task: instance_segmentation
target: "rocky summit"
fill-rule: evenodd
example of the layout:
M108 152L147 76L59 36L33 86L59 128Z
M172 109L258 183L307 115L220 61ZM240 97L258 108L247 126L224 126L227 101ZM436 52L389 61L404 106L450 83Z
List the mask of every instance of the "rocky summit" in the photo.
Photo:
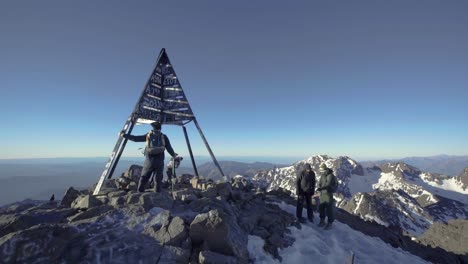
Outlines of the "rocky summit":
M382 254L395 255L394 263L404 262L421 263L428 261L440 263L463 263L466 259L462 243L467 239L463 234L455 241L439 241L429 234L416 241L405 235L404 230L395 228L396 219L387 218L388 226L368 222L337 207L337 230L325 231L314 224L297 224L294 214L295 199L291 192L280 187L267 192L259 182L237 176L228 182L217 182L185 174L178 177L172 185L168 184L160 193L149 192L139 193L135 189L140 171L137 165L133 165L118 179L107 181L99 195L93 196L89 190L80 190L70 187L59 201L37 201L27 200L8 205L0 208L0 263L257 263L301 262L314 257L323 261L343 263L349 256L350 249L355 245L366 245L353 250L353 256L365 262L376 262ZM363 172L356 164L343 160L336 164L355 170L352 174ZM448 227L433 229L432 233L455 232L461 228L459 222L455 230ZM376 197L371 196L368 201L374 201L370 208L380 209ZM389 197L387 203L399 202ZM400 194L407 199L414 199L406 194ZM433 247L443 243L443 249ZM344 169L341 176L347 176ZM449 252L455 246L457 251Z
M264 249L278 259L278 250L291 245L293 240L288 234L288 228L295 220L293 216L282 210L276 205L267 203L267 194L248 188L245 181L232 180L232 183L212 183L204 189L194 188L188 185L184 185L180 177L175 189L165 189L160 193L149 192L139 193L133 190L107 189L98 196L91 195L88 190L77 190L70 187L60 202L40 202L27 200L1 208L0 227L0 258L3 263L190 263L250 263L247 247L249 234L254 234L266 240Z

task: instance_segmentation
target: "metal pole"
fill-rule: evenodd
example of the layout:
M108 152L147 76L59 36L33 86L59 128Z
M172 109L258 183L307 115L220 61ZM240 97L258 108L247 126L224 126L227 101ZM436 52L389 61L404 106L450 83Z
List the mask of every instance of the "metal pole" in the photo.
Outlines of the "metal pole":
M191 146L188 135L187 131L185 126L182 126L186 141L189 152L191 159L191 160L195 174L198 178L199 175L198 172L194 158Z
M112 166L111 169L110 174L109 172L108 179L110 179L111 178L118 163L128 140L127 138L124 138L121 148L120 148L118 153ZM129 128L128 132L125 133L129 135L130 135L132 131L135 124L135 123L133 120Z
M120 158L120 157L125 146L127 141L128 140L124 138L119 134L119 136L110 157L108 161L105 166L104 170L102 173L93 193L93 195L98 195L102 185L106 178L111 178L113 173L115 169L116 164ZM134 122L132 116L130 116L125 123L123 129L118 133L124 132L127 133L127 131L131 132L135 123Z
M196 119L195 118L193 119L195 126L196 126L207 149L211 156L214 163L220 172L223 177L224 180L227 181L227 177L224 174L219 164L206 139Z

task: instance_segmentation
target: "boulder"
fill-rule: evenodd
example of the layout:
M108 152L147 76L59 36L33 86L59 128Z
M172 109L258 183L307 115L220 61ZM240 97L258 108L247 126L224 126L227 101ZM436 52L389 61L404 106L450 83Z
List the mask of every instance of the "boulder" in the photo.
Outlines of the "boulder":
M189 203L197 199L197 197L194 193L194 190L192 189L182 189L184 190L180 190L174 191L173 195L174 199L181 200L182 202Z
M144 192L139 198L139 204L143 206L145 210L149 210L154 207L158 207L166 209L169 209L173 207L173 199L167 194L169 193L162 192L158 193L154 192Z
M102 205L102 202L95 197L91 194L86 194L88 195L81 195L74 200L71 206L72 208L77 209L85 210L90 208Z
M197 189L198 187L198 183L199 179L198 177L194 177L190 179L190 183L192 186L192 188Z
M229 215L232 216L236 217L237 215L232 206L226 201L221 199L221 200L213 198L202 198L194 201L188 205L188 208L195 212L202 213L206 213L211 210L217 209L224 212Z
M140 196L143 194L139 192L129 192L127 195L127 204L138 204L140 199Z
M200 193L202 197L211 198L218 197L218 196L225 200L231 198L232 192L232 188L230 183L226 182L222 182L214 185L213 185Z
M113 206L107 205L102 205L100 206L94 207L87 210L74 215L68 218L67 218L69 222L73 222L81 220L88 219L101 216L115 208Z
M73 201L80 196L81 192L77 190L72 187L69 187L62 199L59 205L61 207L66 207L70 208Z
M99 200L102 204L108 204L110 200L109 199L107 196L108 195L99 195L94 197Z
M199 255L199 260L198 260L200 264L236 264L238 263L237 259L231 256L229 256L210 251L201 251Z
M67 254L67 243L77 234L77 229L73 227L69 227L58 225L47 225L43 224L24 230L23 230L6 235L0 238L0 255L1 263L60 263L61 256Z
M107 195L108 198L110 199L114 197L121 197L126 195L128 193L125 191L112 191L114 192L109 192Z
M68 217L76 213L76 209L66 208L60 209L36 210L32 210L28 213L0 215L0 237L10 233L26 229L39 224L46 223L50 224L63 222Z
M247 240L247 235L239 226L235 218L217 209L216 210L212 210L207 213L197 215L190 226L190 237L194 244L202 244L205 249L218 253L237 257L242 263L246 263L248 261Z
M126 201L125 198L120 196L121 197L114 197L110 198L110 203L108 203L112 206L116 207L120 207L124 205L125 205Z
M164 246L162 253L159 259L158 263L173 263L184 264L189 263L190 254L191 254L190 250L178 247L170 246Z
M162 245L170 245L179 247L187 240L188 236L188 229L185 224L183 220L179 217L171 217L170 212L168 211L163 211L154 218L148 225L145 229L144 233L152 237L158 241Z
M76 226L80 234L68 242L68 252L64 255L62 261L56 261L52 263L155 263L161 255L163 248L155 239L141 233L139 229L139 224L136 225L134 229L127 228L130 215L117 210L106 214L105 217L100 217L91 222L84 223L76 222ZM140 218L144 222L145 219L138 216L133 218ZM142 223L136 219L136 222Z
M203 197L210 198L215 198L218 194L217 189L215 187L211 187L201 192L201 196Z
M227 200L228 199L231 197L232 192L232 188L230 183L226 182L222 182L215 185L215 186L217 190L217 195L222 197L222 198Z

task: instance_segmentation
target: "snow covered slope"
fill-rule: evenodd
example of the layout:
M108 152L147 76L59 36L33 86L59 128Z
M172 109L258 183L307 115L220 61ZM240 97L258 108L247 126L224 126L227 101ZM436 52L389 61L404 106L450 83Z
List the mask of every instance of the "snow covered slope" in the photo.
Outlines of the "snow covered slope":
M354 230L346 225L336 221L333 229L327 231L312 224L308 224L302 225L301 229L294 227L290 228L291 234L295 240L294 245L279 251L283 263L350 263L351 256L354 252L355 258L355 263L396 263L429 263L424 260L398 248L394 248L388 244L377 238L367 236L360 232ZM248 247L250 256L255 259L255 263L281 263L274 259L263 250L264 241L260 237L254 236L249 236ZM279 205L282 209L294 215L295 207L284 203Z

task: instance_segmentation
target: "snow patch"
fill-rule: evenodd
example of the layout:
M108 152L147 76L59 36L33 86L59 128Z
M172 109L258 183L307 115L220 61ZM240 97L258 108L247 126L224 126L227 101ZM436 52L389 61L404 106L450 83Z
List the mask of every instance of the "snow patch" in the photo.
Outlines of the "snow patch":
M380 239L367 236L335 220L333 230L325 230L319 227L315 224L303 224L300 230L295 227L290 227L291 234L295 240L294 245L280 250L279 253L283 260L282 263L349 263L353 252L355 255L355 263L382 263L382 259L387 263L410 263L414 264L421 263L429 263L399 248L394 248ZM258 263L278 263L276 260L270 261L264 257L265 251L259 247L262 241L249 235L249 253L256 258L255 264L259 258ZM295 207L283 202L278 204L278 206L291 214L295 214Z

